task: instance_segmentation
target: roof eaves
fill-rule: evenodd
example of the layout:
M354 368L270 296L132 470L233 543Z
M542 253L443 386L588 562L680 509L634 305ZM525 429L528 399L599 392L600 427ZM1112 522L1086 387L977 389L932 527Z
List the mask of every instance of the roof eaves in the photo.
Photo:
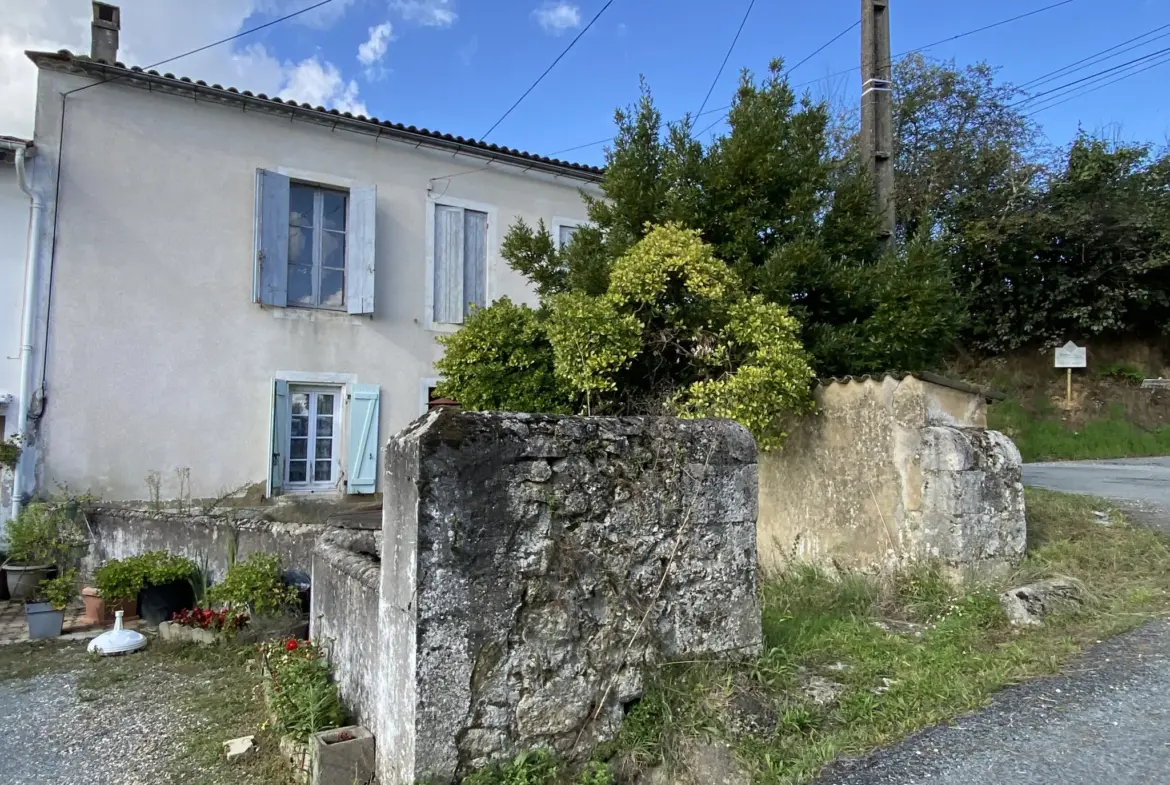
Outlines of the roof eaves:
M61 50L57 52L26 51L26 55L39 67L57 70L73 70L89 75L168 88L179 93L203 94L221 101L252 106L275 112L285 112L319 122L364 133L377 133L378 137L386 136L415 144L486 159L489 164L495 161L593 183L599 182L603 176L603 168L564 161L476 140L336 110L259 94L166 73L102 61Z

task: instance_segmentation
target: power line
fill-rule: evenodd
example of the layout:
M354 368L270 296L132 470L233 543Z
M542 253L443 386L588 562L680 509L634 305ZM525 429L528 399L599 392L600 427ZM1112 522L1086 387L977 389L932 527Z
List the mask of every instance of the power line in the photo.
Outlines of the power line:
M1041 97L1062 91L1068 88L1133 65L1170 52L1170 47L1165 48L1110 68L1105 69L1045 91L1033 95L1009 105L1007 108L1012 108L1034 102Z
M540 83L567 54L612 4L615 0L608 0L605 4L590 21L537 79L481 137L480 142L484 141Z
M1108 57L1103 56L1122 47L1166 29L1170 28L1170 24L1167 24L1093 54L1019 85L1019 89L1026 89L1046 83L1062 75L1066 75L1082 68L1073 68L1082 64L1086 66L1110 59L1118 55L1146 45L1156 40L1167 37L1170 33L1164 34L1119 51Z
M750 1L735 35L709 88L696 115L696 117L703 112L708 101L737 43L745 25L755 4L755 0Z
M791 68L787 69L789 73L802 65L856 27L860 25L860 20L850 25ZM612 141L615 137L611 136L606 138L559 150L548 155L554 156L606 143ZM697 118L707 114L726 112L733 105L729 104L714 109L702 111L702 109L692 117ZM696 136L700 136L723 119L719 118Z
M1076 2L1076 0L1061 0L1045 6L942 39L898 54L891 57L892 61L924 50L996 28ZM859 65L851 68L790 86L794 89L811 85L861 70ZM560 150L549 155L554 156L606 143L613 140L613 136L604 139ZM829 45L847 33L861 22L856 22L833 38L830 42L824 45L811 55L798 63L789 72L802 65ZM700 136L720 121L716 121L697 135ZM706 110L709 112L730 109L730 104L718 110Z
M146 71L151 70L189 56L235 40L283 22L334 2L334 0L321 0L319 2L284 16L197 48L146 66L142 69ZM65 96L118 79L124 78L124 74L79 87L62 94Z
M1125 73L1096 86L1085 90L1074 90L1062 96L1055 96L1042 104L1039 108L1035 108L1026 116L1030 117L1088 94L1104 88L1152 69L1156 67L1170 63L1170 54L1142 68ZM1089 85L1081 85L1086 88Z

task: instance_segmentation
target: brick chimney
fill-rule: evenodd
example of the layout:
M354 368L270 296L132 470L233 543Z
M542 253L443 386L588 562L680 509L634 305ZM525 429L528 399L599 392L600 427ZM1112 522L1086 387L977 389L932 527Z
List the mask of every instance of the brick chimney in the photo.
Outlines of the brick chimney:
M118 6L100 2L92 2L93 20L91 26L91 59L102 60L112 64L116 62L119 42L120 20L120 10Z

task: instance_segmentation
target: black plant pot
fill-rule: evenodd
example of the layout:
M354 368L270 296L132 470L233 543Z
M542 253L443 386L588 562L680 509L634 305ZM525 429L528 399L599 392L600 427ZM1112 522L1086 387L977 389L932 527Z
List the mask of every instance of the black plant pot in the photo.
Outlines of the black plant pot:
M180 580L157 586L148 586L142 589L138 596L138 613L145 622L151 625L157 625L164 621L169 621L175 612L195 606L194 589L188 580Z

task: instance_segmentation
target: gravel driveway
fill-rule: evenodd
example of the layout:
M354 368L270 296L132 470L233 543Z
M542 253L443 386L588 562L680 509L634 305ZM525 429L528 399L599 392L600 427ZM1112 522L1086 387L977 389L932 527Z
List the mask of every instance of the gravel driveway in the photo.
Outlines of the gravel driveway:
M1000 692L987 709L957 719L952 725L927 729L900 744L864 758L833 764L818 781L818 785L1129 785L1170 782L1170 625L1162 620L1093 647L1061 676L1031 682ZM1025 485L1090 495L1112 499L1142 522L1170 532L1170 457L1120 460L1032 464L1024 466Z
M148 669L132 682L97 684L87 688L83 675L88 672L81 644L77 644L79 667L46 673L29 678L0 681L0 783L11 785L149 785L169 781L168 770L176 751L175 737L186 727L186 717L170 700L176 688ZM37 656L34 649L27 656Z

